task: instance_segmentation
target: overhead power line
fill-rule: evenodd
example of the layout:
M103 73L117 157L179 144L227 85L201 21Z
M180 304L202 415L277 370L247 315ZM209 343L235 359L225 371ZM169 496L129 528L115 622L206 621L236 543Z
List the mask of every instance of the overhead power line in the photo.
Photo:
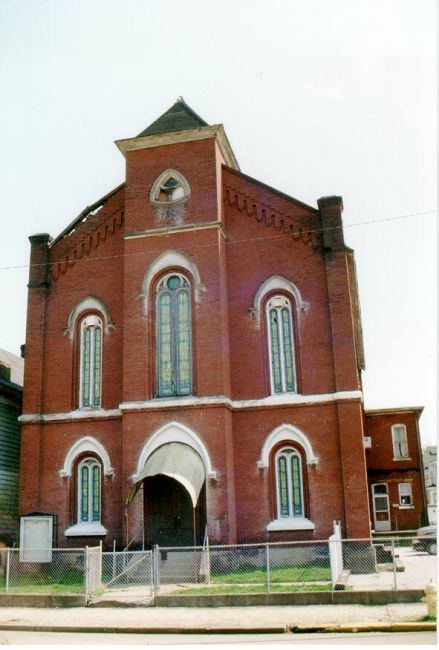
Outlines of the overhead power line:
M336 230L341 228L344 230L355 227L373 225L431 214L435 214L437 210L424 211L380 219L376 219L327 228L303 229L302 234L320 233L324 231ZM141 251L134 253L125 253L114 255L95 257L86 257L76 260L71 260L76 264L83 262L98 261L135 256L147 254L150 251ZM285 237L285 233L281 234L243 239L229 240L226 242L230 245L256 241L272 239ZM45 266L47 263L34 264L15 265L0 267L0 271L23 269L32 267ZM184 247L188 250L193 250L199 248L205 249L216 245L205 245L201 246L192 246ZM57 260L53 262L47 262L48 266L59 264L67 260ZM165 237L168 233L163 233Z

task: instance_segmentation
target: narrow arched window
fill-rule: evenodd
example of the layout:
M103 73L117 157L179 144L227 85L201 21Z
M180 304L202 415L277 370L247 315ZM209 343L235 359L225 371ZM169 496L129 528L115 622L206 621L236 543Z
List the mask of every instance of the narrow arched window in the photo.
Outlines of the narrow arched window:
M101 407L102 362L102 321L97 315L89 315L82 320L80 326L80 408Z
M301 459L300 454L294 449L290 448L286 448L281 450L277 453L275 461L276 465L276 486L278 517L283 518L304 517L303 485Z
M267 304L267 322L269 342L270 375L272 393L284 393L296 391L296 378L291 304L287 297L279 295L271 298Z
M101 521L101 468L99 462L93 458L89 458L82 460L78 467L78 523L92 523Z
M192 344L191 321L191 296L189 282L182 274L172 273L162 278L157 287L156 308L157 367L157 393L159 397L178 395L187 395L192 393Z
M153 184L150 194L150 199L152 203L159 206L162 205L171 205L188 199L190 195L190 189L187 180L178 171L171 169L163 171Z

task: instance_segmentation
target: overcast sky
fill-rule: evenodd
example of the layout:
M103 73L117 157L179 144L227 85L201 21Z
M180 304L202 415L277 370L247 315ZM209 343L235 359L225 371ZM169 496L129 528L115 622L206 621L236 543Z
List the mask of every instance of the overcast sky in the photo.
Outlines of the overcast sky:
M24 341L28 269L23 268L29 261L28 235L44 231L56 236L81 210L124 180L124 161L113 140L135 136L181 96L209 124L223 123L242 171L314 207L319 197L338 193L344 200L345 240L356 252L367 369L364 375L365 404L367 408L425 405L420 427L424 444L436 443L436 25L435 0L231 0L165 0L0 0L0 198L1 220L0 257L0 347L16 353Z

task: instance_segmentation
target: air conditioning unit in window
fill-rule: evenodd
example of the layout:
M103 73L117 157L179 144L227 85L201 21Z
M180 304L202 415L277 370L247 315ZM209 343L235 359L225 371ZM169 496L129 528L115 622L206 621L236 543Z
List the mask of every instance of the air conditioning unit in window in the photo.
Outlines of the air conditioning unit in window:
M367 436L363 437L363 442L364 448L371 448L372 446L372 440L370 436Z

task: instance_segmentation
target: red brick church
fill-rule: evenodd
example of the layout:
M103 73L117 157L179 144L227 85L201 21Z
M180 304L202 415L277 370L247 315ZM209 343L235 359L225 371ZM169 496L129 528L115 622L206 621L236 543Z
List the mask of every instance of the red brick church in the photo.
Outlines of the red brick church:
M345 537L369 537L372 528L385 531L397 528L418 528L425 509L417 424L419 408L365 413L362 392L363 346L353 251L344 244L341 196L322 197L314 208L242 173L222 125L208 125L181 99L139 135L116 143L126 161L126 181L80 214L54 239L43 233L31 237L21 461L20 513L43 512L55 515L58 546L94 544L121 546L144 535L147 544L189 545L201 543L207 530L210 541L224 543L328 538L334 520L340 520Z

